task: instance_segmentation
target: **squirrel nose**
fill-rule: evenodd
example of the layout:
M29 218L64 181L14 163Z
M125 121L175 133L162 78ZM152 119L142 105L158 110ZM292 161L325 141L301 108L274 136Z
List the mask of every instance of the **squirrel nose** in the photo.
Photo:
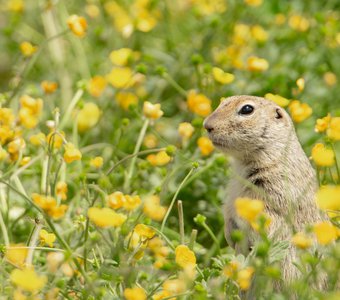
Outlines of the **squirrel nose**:
M209 123L207 119L204 121L203 127L204 125L204 127L209 133L213 131L214 129L214 128L211 123Z

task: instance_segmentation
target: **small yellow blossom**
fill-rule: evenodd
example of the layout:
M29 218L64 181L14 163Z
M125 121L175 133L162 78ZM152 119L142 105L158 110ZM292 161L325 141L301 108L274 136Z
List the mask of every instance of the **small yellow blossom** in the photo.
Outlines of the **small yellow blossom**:
M64 159L66 163L71 163L74 161L81 160L82 156L81 152L76 148L75 147L72 143L67 143L65 146Z
M47 210L47 214L51 217L56 220L62 218L65 214L68 208L68 206L66 205L61 205L57 206L53 206L49 209Z
M314 225L314 232L316 236L317 240L320 245L327 245L336 240L338 236L338 229L331 223L327 221L325 221Z
M179 124L178 131L179 135L185 140L190 139L190 138L193 134L195 129L194 128L189 122L183 122Z
M115 50L110 53L110 59L113 64L119 66L125 66L128 64L129 60L132 55L133 51L131 49L127 48L120 48L122 49Z
M207 1L197 0L191 0L190 2L195 5L195 9L202 15L204 16L208 16L212 14L218 13L222 13L226 11L227 7L226 1L222 0L211 0Z
M235 278L237 274L240 267L240 265L238 261L231 261L224 267L223 271L224 275L228 278Z
M115 96L116 101L120 107L121 107L125 110L128 110L130 106L135 105L137 105L138 101L138 97L133 93L129 92L118 92Z
M106 79L113 87L118 88L126 88L131 87L134 83L133 73L131 69L127 67L114 67L108 75L107 73Z
M158 145L158 141L157 137L153 134L148 134L144 137L143 144L144 146L150 149L150 148L154 148Z
M52 197L51 196L47 196L35 193L33 193L32 196L33 202L38 205L38 206L44 210L48 210L57 205L57 204L56 200Z
M255 222L259 215L261 215L264 209L264 205L263 201L255 199L245 198L237 198L234 203L236 210L237 214L242 218L251 223Z
M299 91L303 91L305 87L305 82L304 78L299 78L298 80L297 78L296 84L299 90Z
M87 25L86 19L84 17L76 15L70 15L67 20L67 24L70 29L76 36L80 37L84 37L86 33Z
M125 200L123 204L123 208L126 210L130 211L133 210L139 206L140 206L141 202L141 200L139 196L137 195L132 195L134 196L129 195L125 195Z
M336 85L337 82L337 78L335 74L331 72L327 72L323 75L323 79L327 86L331 87Z
M53 148L58 149L60 149L62 146L64 141L65 133L63 132L54 132L52 131L47 135L46 140L48 144L52 144L53 142ZM42 137L41 135L40 137Z
M20 98L20 102L21 106L19 112L19 119L22 125L27 128L31 129L37 126L38 121L38 117L39 117L42 111L43 106L43 102L42 99L35 99L27 95L25 95Z
M91 222L92 222L99 227L119 227L125 222L127 218L125 214L117 213L113 210L109 208L104 208L90 207L88 210L88 216Z
M47 81L45 80L41 82L41 87L45 94L50 94L54 93L57 89L58 88L58 84L55 82Z
M306 103L301 103L301 102L297 100L293 100L289 105L289 110L291 114L291 116L294 122L299 123L311 116L312 112L312 108Z
M291 28L297 31L304 32L308 30L310 25L308 19L305 18L299 15L292 15L289 19L288 23Z
M290 102L289 100L279 95L275 94L267 93L265 96L265 98L274 102L278 105L282 107L287 107Z
M101 112L98 106L94 103L86 103L83 108L79 111L77 118L77 124L79 132L84 132L92 128L98 123L101 113Z
M20 166L23 166L27 164L31 161L31 157L30 156L26 156L24 157L23 157L20 163Z
M158 104L153 104L148 101L145 101L143 105L143 113L145 117L154 120L159 119L164 113L161 109L161 104L157 103Z
M160 200L159 196L155 195L151 195L145 199L143 209L144 214L153 220L158 221L162 221L166 213L167 209L166 207L160 205Z
M32 293L40 291L45 285L47 281L47 277L45 276L38 276L34 270L33 268L26 268L21 270L19 269L15 269L11 272L10 277L11 283L12 281L15 285L24 290Z
M53 247L53 243L55 242L56 238L55 234L51 233L48 233L46 230L42 229L39 234L40 240L42 244L46 244L50 247Z
M122 208L126 200L125 197L122 192L117 191L107 196L107 202L108 206L109 206L113 209L117 209Z
M200 137L197 142L199 148L203 156L207 156L211 154L214 150L215 149L212 142L211 141L208 137Z
M248 290L251 284L251 280L255 270L253 267L246 267L238 272L236 281L239 285L241 290Z
M97 75L93 77L92 77L89 82L87 88L89 93L94 97L100 97L104 91L107 85L107 83L106 79L102 76Z
M154 230L148 226L143 224L139 224L135 226L134 231L135 232L141 237L145 239L149 239L153 238L156 233L155 230Z
M154 166L163 166L167 164L171 161L171 157L165 152L167 151L161 151L156 154L152 154L148 155L146 159L147 159L150 164Z
M85 11L88 16L93 19L97 18L100 14L100 10L98 6L94 4L89 4L85 6Z
M335 162L335 155L333 150L331 149L326 148L324 144L320 143L317 143L313 148L311 154L313 160L317 166L328 167L332 166Z
M24 2L24 0L11 0L7 1L7 6L8 10L17 13L21 13L23 12L25 7Z
M37 46L33 46L30 42L22 42L20 45L20 49L23 55L23 56L27 57L31 57L38 49L38 47Z
M327 131L327 136L331 139L337 141L339 141L340 139L340 117L335 117L330 119L329 127Z
M171 295L171 293L167 291L163 290L153 295L152 298L154 300L159 300L168 299ZM177 298L172 298L169 300L174 300Z
M185 281L178 278L176 279L169 279L164 282L162 286L164 290L165 291L166 291L172 295L180 294L185 292L186 288L186 286Z
M59 181L56 185L56 195L62 200L66 200L67 198L68 187L66 183L67 182L61 181Z
M92 158L90 161L90 166L95 168L100 169L103 165L103 158L100 156L99 156Z
M233 74L224 72L223 70L217 67L214 67L212 70L212 72L214 79L218 82L222 84L229 84L233 82L235 78L235 77Z
M269 68L269 64L267 60L254 56L252 56L247 59L247 67L249 71L260 72L265 71Z
M196 265L196 257L193 251L192 251L185 245L180 245L176 247L175 252L175 260L178 265L183 268L189 267L194 268Z
M124 296L126 300L146 300L147 298L146 292L142 288L138 287L133 287L135 288L126 288L124 291Z
M268 34L263 27L259 25L256 25L251 27L251 34L254 38L257 41L262 43L268 40Z
M244 1L247 5L256 7L261 5L263 2L263 0L244 0Z
M275 17L275 24L278 25L283 25L286 21L286 16L284 14L280 13L278 14L276 14Z
M331 116L328 112L327 116L323 117L324 118L317 119L315 127L315 131L319 133L326 131L328 129L331 118Z
M316 200L316 202L319 208L323 210L329 210L333 211L340 210L340 185L336 186L328 185L324 186L322 186L317 193Z
M211 112L212 111L211 104L211 100L209 99L204 95L200 93L196 93L195 91L191 90L188 94L187 101L188 109L192 112L200 116L204 117L208 116Z
M297 247L301 249L305 249L309 248L312 244L312 239L308 238L304 233L300 232L298 233L296 233L292 238L292 243Z
M28 248L23 244L11 244L8 246L6 246L6 250L5 255L6 260L12 264L18 267L23 267L28 253Z

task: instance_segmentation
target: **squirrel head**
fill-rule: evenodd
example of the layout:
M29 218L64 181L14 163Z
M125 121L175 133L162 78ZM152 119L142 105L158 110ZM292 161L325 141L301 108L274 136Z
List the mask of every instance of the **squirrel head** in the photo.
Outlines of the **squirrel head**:
M204 126L208 133L209 137L215 146L221 150L230 154L235 157L242 157L246 154L253 155L257 152L270 152L274 151L281 152L287 144L292 138L296 137L293 124L289 116L285 110L273 102L260 97L242 95L240 96L234 96L224 99L215 111L205 119Z

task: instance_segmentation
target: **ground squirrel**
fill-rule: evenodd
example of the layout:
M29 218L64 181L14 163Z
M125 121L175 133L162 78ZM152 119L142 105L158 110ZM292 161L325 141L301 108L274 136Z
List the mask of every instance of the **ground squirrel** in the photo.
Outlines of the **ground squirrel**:
M242 95L230 97L223 100L219 106L204 122L204 126L214 145L231 156L231 164L233 172L227 188L227 198L224 206L225 234L229 245L234 246L230 238L231 231L238 228L244 228L245 224L236 214L234 206L235 199L239 197L246 197L263 200L265 204L265 210L272 220L269 229L269 235L275 240L290 240L293 233L303 230L306 224L312 224L322 219L322 215L316 206L314 198L317 187L316 174L302 148L296 135L293 123L284 109L272 102L260 97ZM281 265L283 279L288 282L297 277L299 272L292 262L296 259L295 249L291 244ZM250 231L248 238L250 246L254 243L257 235Z

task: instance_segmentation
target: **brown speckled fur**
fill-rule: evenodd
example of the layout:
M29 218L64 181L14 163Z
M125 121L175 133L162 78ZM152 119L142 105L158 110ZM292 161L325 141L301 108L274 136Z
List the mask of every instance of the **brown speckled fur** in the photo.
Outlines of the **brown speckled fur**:
M269 235L275 240L290 240L293 233L304 229L305 225L315 223L323 218L314 201L317 184L315 173L297 138L293 124L286 111L274 103L263 98L243 95L230 97L224 100L220 105L205 121L204 126L209 132L209 136L216 147L230 155L232 159L231 165L233 171L227 189L227 198L224 205L225 235L229 245L234 245L230 239L230 232L236 227L245 229L248 225L235 215L234 202L237 197L246 197L264 200L266 213L270 216L272 221L269 230ZM288 283L298 276L298 269L292 264L296 258L296 252L294 247L290 246L282 265L283 279ZM239 115L240 108L247 104L251 105L256 109L249 115ZM248 238L249 245L253 245L258 235L250 230Z

